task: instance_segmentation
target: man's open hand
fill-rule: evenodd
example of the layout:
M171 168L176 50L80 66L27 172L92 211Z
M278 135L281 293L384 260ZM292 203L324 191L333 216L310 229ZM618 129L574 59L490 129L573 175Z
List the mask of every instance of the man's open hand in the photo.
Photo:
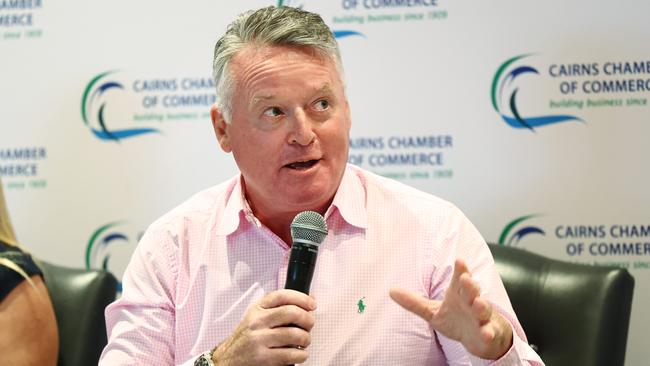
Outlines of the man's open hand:
M476 356L487 359L497 359L507 352L512 343L512 330L510 325L498 312L494 311L489 302L480 296L480 288L472 279L464 260L456 259L453 276L443 301L430 300L406 289L394 288L390 290L390 297L404 308L418 315L428 322L436 331L451 339L458 341L471 353Z

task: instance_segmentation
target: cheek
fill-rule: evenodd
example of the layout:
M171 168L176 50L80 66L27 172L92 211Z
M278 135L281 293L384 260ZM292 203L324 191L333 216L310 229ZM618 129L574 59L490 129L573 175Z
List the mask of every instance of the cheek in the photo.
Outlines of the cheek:
M264 138L259 135L243 129L232 135L231 142L233 152L238 153L239 157L246 158L252 156L256 156L260 150L264 148Z
M331 149L333 150L332 153L341 154L345 154L347 150L348 142L349 138L347 130L334 129L327 137L330 142L329 144Z
M278 146L277 141L267 136L261 136L253 134L239 136L242 138L237 141L236 149L233 146L233 155L238 163L244 165L250 169L254 169L259 172L270 169L276 165L276 161L281 154L281 150Z

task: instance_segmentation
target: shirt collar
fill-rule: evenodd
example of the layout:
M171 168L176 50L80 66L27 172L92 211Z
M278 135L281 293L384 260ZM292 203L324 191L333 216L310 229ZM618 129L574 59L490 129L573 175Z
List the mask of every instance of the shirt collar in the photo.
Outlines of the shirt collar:
M361 179L354 168L349 165L345 169L344 174L336 194L330 207L327 211L325 216L326 220L333 212L335 207L344 220L351 225L364 229L367 227L366 190Z
M326 220L330 217L336 209L344 220L351 225L364 229L367 227L366 197L366 190L360 178L356 173L355 170L348 165L345 170L341 182L333 200L332 204L328 209L325 215ZM223 214L222 218L217 229L217 234L226 236L232 234L239 226L241 220L245 218L257 226L261 225L258 219L254 216L250 207L244 196L241 173L239 174L229 194Z
M241 219L248 216L246 211L250 212L250 216L253 216L249 206L245 200L242 187L242 180L241 173L234 178L234 183L231 189L228 193L226 205L216 231L218 235L222 235L226 236L232 234L239 226Z

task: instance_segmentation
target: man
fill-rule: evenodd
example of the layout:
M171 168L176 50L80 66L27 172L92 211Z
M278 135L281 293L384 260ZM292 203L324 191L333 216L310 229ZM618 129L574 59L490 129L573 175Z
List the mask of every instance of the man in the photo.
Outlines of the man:
M347 165L350 112L343 84L341 63L336 41L319 16L298 9L270 7L243 14L233 22L215 47L214 71L218 99L211 111L214 129L222 150L232 152L241 174L229 181L200 193L154 223L143 237L125 274L123 297L106 309L109 341L99 364L280 365L303 363L318 365L473 365L493 363L542 365L540 358L527 346L525 336L514 314L483 239L458 209L443 200ZM305 210L317 211L325 216L330 232L321 246L310 295L283 289L291 241L289 227L294 215Z

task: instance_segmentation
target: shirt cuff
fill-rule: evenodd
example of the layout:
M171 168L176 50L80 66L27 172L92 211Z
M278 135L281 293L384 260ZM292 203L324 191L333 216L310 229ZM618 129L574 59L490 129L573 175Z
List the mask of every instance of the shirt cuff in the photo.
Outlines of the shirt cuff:
M472 366L480 366L487 365L494 366L517 365L543 365L540 358L525 341L524 341L513 332L513 341L510 348L501 358L494 360L485 359L469 354L469 361Z

